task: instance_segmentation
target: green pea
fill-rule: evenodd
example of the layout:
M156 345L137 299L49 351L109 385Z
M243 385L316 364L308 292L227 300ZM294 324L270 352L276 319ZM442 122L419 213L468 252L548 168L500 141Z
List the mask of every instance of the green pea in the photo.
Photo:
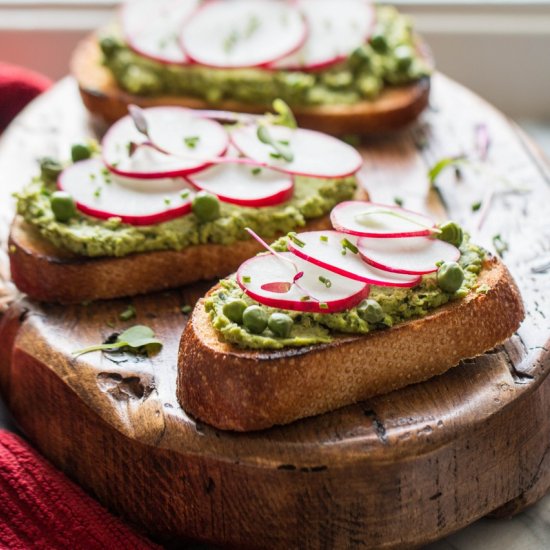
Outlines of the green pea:
M462 285L464 278L464 272L458 263L454 262L444 262L439 268L437 272L437 281L440 288L446 292L450 293L454 293L459 290Z
M244 311L242 317L244 327L250 332L256 334L260 334L267 328L268 322L268 316L265 310L257 305L250 305Z
M379 53L385 53L388 46L387 41L384 35L380 31L375 31L370 39L370 43L375 51Z
M206 222L216 220L220 215L220 203L217 197L214 195L204 191L200 191L195 196L192 202L192 210L200 222Z
M119 43L114 39L110 37L105 37L100 40L100 47L103 53L106 57L110 57L119 47Z
M39 164L40 162L41 179L47 182L55 182L62 171L64 167L58 161L49 157L45 157L39 160Z
M397 65L398 70L403 71L408 70L412 63L414 54L410 46L406 45L401 45L394 49L394 58L396 59Z
M222 309L223 314L231 321L235 323L241 324L243 321L243 314L247 306L243 300L234 298L230 300L225 303Z
M294 322L291 317L286 314L277 312L270 315L268 322L268 326L271 331L277 336L284 338L286 338L290 335Z
M91 151L89 147L85 145L81 144L74 144L71 148L71 155L72 161L76 163L76 162L88 159L91 157Z
M71 195L63 191L55 191L50 198L50 203L55 219L60 222L64 223L70 220L74 216L77 214L75 202Z
M366 299L361 302L357 308L357 311L360 318L369 323L377 323L383 320L384 316L384 313L381 306L376 300L370 299Z
M437 227L442 232L437 235L439 239L450 243L457 247L461 246L463 239L463 231L461 227L456 222L452 221L447 222Z

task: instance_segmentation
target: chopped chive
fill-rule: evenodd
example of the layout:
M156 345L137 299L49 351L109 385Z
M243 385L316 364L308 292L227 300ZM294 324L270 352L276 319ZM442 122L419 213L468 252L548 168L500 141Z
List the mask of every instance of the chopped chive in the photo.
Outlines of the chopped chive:
M270 152L270 157L276 159L281 159L282 157L281 153L275 152Z
M357 255L359 251L357 247L346 238L342 239L341 243L344 248L344 249L348 249L353 253Z
M250 283L251 281L251 277L249 276L243 276L242 278L244 283Z
M256 167L252 169L251 172L253 175L259 175L262 171L262 169L258 167Z
M478 211L481 207L483 202L479 201L474 203L471 206L471 210L474 212Z
M320 302L319 304L319 308L322 309L328 309L329 306L328 305L326 302Z
M286 145L286 146L290 145L290 144L289 140L278 140L278 143L282 145Z
M328 242L328 237L324 235L321 235L320 238L321 241L324 242Z
M94 197L99 198L101 194L102 189L99 187L97 187L94 192Z
M127 321L136 317L136 311L134 306L133 305L129 305L126 310L125 310L119 314L119 318L123 321Z
M396 205L402 207L404 203L404 202L403 198L399 197L394 197L394 199L393 200Z
M301 302L305 302L310 300L311 298L311 297L306 295L306 296L301 297L300 300Z
M165 205L170 205L171 203L171 199L167 197L165 197L164 200Z
M305 243L298 238L294 232L290 232L292 233L288 233L288 238L295 244L301 248L305 247Z
M96 174L92 173L89 176L90 180L94 181L96 178Z
M196 147L200 139L200 136L189 136L184 138L184 142L187 147L191 149L197 148Z
M180 196L183 200L184 199L188 198L190 193L189 190L185 190L181 192Z
M332 286L332 282L327 278L323 276L319 276L319 281L324 284L326 288L330 288Z
M346 253L346 249L342 249L341 252L342 255L345 256L347 252Z

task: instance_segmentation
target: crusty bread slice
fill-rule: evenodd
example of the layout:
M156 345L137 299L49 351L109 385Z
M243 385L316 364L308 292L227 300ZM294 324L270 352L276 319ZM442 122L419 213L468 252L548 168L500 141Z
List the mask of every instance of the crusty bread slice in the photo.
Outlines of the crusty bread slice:
M9 241L9 250L12 280L21 291L38 300L63 303L75 303L93 300L129 296L177 287L197 281L220 278L234 272L240 264L261 250L261 246L254 240L239 241L230 245L209 244L193 245L181 251L159 251L134 254L122 257L107 257L91 258L77 255L56 247L40 235L38 231L18 216L12 224ZM305 230L327 229L331 227L329 215L307 222Z
M412 122L428 104L430 85L430 78L424 78L410 85L389 87L375 101L365 101L352 105L297 107L294 112L300 126L314 129L331 134L364 134L391 131L401 128ZM96 35L90 35L79 43L72 57L71 64L71 71L78 83L83 102L90 112L111 123L126 115L128 104L135 104L146 107L161 105L175 105L199 109L212 108L212 105L200 99L191 97L171 96L143 97L130 94L119 88L108 69L101 65L101 53ZM231 100L227 100L216 104L217 109L240 112L264 113L270 106L248 104Z
M219 428L240 431L258 430L322 413L421 381L443 373L463 359L480 355L511 336L518 328L524 316L524 309L520 294L508 270L500 260L494 258L486 261L478 282L489 286L487 294L472 292L465 298L440 307L426 317L402 323L390 329L377 331L365 336L339 336L330 344L267 351L243 350L219 340L201 301L196 307L182 337L179 351L177 397L185 411L203 421Z

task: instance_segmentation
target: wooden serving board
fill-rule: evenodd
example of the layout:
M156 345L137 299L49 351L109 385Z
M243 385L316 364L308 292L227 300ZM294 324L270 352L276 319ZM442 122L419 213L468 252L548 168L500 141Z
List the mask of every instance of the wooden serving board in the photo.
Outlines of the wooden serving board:
M239 434L219 431L188 418L175 399L177 346L186 320L180 306L193 303L209 284L140 298L69 307L36 304L23 299L15 302L0 321L0 390L25 434L48 458L108 507L159 540L193 539L237 547L278 548L410 548L436 540L488 514L512 515L540 498L550 488L550 307L550 239L548 170L539 156L512 123L476 97L443 77L435 77L432 109L408 132L363 144L366 165L361 178L375 201L391 201L396 197L404 198L406 207L430 211L439 218L449 215L473 231L476 239L491 248L492 237L499 232L510 249L503 255L522 291L528 314L518 334L497 349L429 381L334 412L262 432ZM34 169L33 156L68 152L68 145L88 130L74 82L66 80L36 102L10 129L0 148L1 208L8 213L5 199ZM427 186L426 168L441 157L472 151L475 125L486 124L492 140L489 156L492 182L505 178L529 189L526 193L497 194L481 231L476 230L481 212L472 213L471 204L484 196L491 183L470 167L464 167L462 180L456 180L452 170L440 177L438 194ZM150 325L164 342L163 352L152 358L96 353L73 359L70 352L100 341L136 322ZM137 319L122 323L118 315L131 303L136 307Z

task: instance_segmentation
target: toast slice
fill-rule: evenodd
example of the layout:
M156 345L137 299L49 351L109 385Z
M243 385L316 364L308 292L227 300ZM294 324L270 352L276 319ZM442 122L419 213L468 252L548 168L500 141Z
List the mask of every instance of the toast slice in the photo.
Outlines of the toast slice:
M463 299L451 302L435 310L425 317L405 322L386 330L378 330L363 336L339 335L329 344L269 351L243 350L221 341L212 326L201 300L195 309L181 339L178 364L177 398L185 411L201 420L218 428L239 431L259 430L326 412L442 374L461 360L478 356L508 338L516 331L524 317L524 309L520 294L508 270L498 258L486 259L477 283L490 287L486 294L471 292Z
M300 126L332 134L365 134L392 131L399 129L414 121L428 104L431 80L427 77L408 85L388 87L375 101L363 101L353 105L316 106L312 107L293 107L293 111ZM143 97L130 94L119 88L111 74L101 63L102 56L96 35L90 35L80 42L73 54L71 61L71 72L77 81L82 99L87 109L109 124L126 115L128 104L136 104L142 107L150 107L160 105L172 105L200 109L210 109L212 105L200 99L190 97L170 96ZM226 100L216 104L216 109L239 112L247 112L263 114L270 106L248 104L236 101Z
M55 246L40 235L36 229L17 216L12 225L9 240L9 250L12 280L20 290L36 300L64 303L76 303L101 299L130 296L174 288L197 281L220 278L234 272L241 263L263 249L254 239L236 242L230 245L212 244L192 245L180 251L171 250L137 253L122 257L103 257L93 258L77 255ZM305 227L308 231L331 228L329 214L309 221Z

